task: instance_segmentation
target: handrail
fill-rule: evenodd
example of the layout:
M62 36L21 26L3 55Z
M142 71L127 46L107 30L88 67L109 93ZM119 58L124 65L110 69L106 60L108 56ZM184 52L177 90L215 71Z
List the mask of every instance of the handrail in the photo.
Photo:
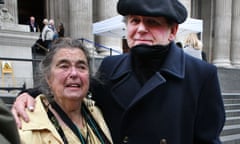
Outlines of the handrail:
M96 47L102 48L110 51L111 53L111 51L115 52L119 54L120 54L122 53L112 48L107 47L102 45L90 40L84 38L80 38L77 40L85 41L92 44Z
M25 81L21 87L0 87L0 90L4 90L9 92L13 90L21 90L21 91L26 89L26 84Z
M31 59L17 58L10 58L4 57L0 57L0 60L4 60L17 61L27 61L31 62L35 61L39 62L42 60L40 59Z

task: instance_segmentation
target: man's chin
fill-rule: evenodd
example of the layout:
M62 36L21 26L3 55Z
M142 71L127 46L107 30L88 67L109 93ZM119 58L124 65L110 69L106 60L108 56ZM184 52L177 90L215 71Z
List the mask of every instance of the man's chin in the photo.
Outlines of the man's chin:
M144 41L140 41L142 42L137 42L133 45L135 46L140 45L151 45L149 46L153 45L153 43Z

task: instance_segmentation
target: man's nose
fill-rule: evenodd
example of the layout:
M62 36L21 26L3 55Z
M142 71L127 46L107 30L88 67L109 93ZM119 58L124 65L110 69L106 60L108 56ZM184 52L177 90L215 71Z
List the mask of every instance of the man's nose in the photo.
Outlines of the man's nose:
M140 24L139 22L138 28L138 32L148 32L148 27L147 29L146 23L145 25L142 21Z

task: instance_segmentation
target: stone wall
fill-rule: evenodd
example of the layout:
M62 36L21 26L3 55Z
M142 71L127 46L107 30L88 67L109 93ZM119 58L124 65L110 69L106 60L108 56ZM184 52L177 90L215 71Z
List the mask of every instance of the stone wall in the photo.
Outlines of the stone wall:
M218 73L221 89L222 92L225 93L240 93L240 69L223 68L218 68Z
M12 59L27 59L31 60L32 58L32 51L31 47L39 37L39 33L33 33L22 31L17 31L17 27L19 27L19 25L15 25L15 28L13 28L1 29L5 27L0 27L0 80L0 87L18 87L22 86L23 83L26 83L26 87L33 87L33 76L32 61L27 61L11 60ZM13 72L11 73L4 73L3 70L4 65L2 64L6 61L10 61L9 62L11 65ZM29 26L24 26L26 27L22 29L24 29ZM10 60L9 60L5 58L9 58Z

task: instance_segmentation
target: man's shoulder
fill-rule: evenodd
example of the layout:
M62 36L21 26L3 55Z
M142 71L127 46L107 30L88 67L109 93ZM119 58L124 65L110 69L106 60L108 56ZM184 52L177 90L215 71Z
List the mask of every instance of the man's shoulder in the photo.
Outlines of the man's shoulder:
M120 63L126 59L129 55L127 54L122 54L120 55L108 56L104 58L102 62L102 67L104 65L111 66L118 65L118 63Z
M127 53L123 53L125 54L116 55L106 56L105 59L117 59L128 56L130 54Z
M104 73L111 73L121 66L123 66L122 64L125 63L124 65L126 64L126 61L129 55L127 54L120 54L122 55L117 55L105 57L102 62L100 66L99 71L103 72L104 70Z
M119 61L120 61L128 57L130 55L128 54L122 54L118 55L108 56L103 59L103 62L107 62L106 61L108 62L109 61L116 61L114 62Z

